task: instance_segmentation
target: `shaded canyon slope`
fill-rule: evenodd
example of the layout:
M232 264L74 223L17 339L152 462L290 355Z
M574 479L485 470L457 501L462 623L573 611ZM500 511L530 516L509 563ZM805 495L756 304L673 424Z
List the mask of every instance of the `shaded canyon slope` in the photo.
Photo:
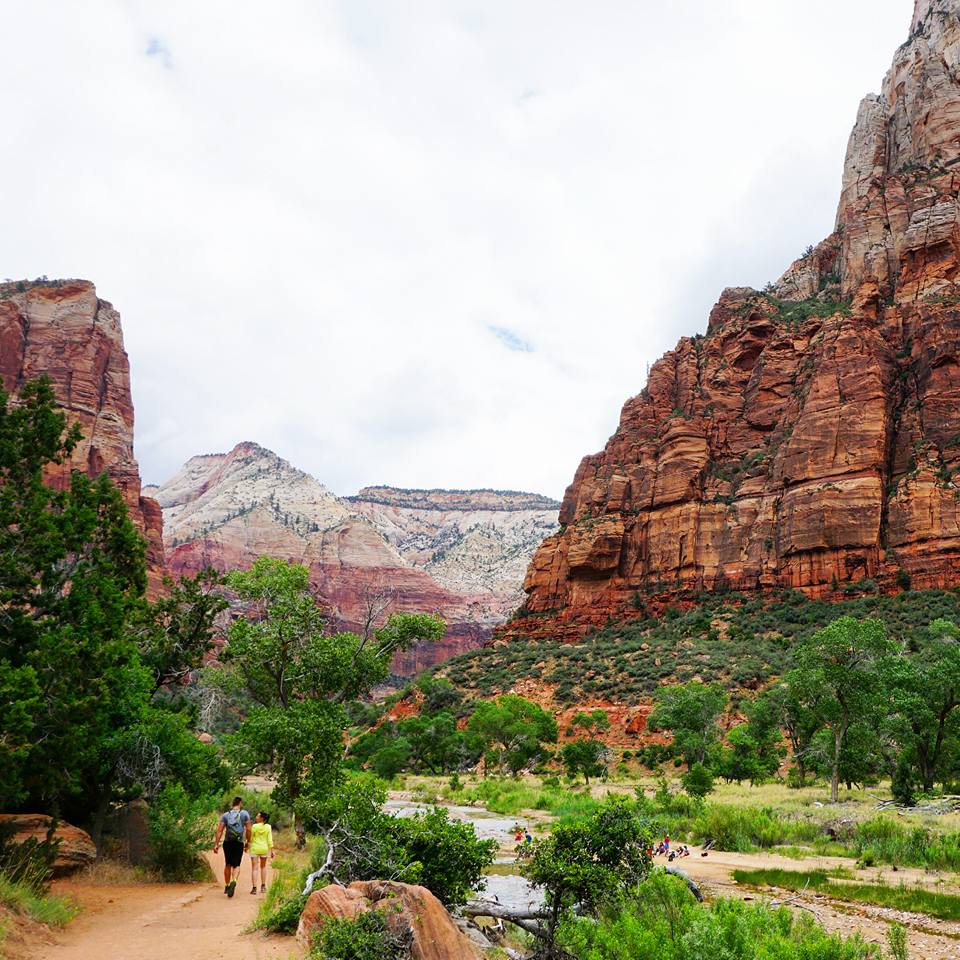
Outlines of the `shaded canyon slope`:
M462 651L478 647L505 616L499 595L481 577L441 580L404 554L355 504L336 496L315 479L254 442L242 442L228 453L192 457L173 478L152 490L163 510L168 565L175 574L192 574L209 565L222 571L248 568L258 556L267 555L302 563L310 569L312 586L329 608L332 619L344 629L362 630L369 617L396 611L439 612L447 621L449 630L443 641L399 655L393 666L397 675L409 676ZM514 605L526 563L538 544L530 542L512 585ZM413 535L409 522L404 521L407 534Z
M899 48L879 94L863 99L847 151L835 231L763 292L744 288L726 289L711 313L706 334L684 339L652 367L645 389L625 404L618 428L602 452L583 459L562 503L560 532L544 542L527 570L525 618L514 623L516 629L574 635L594 625L702 591L798 589L813 597L830 596L842 585L871 579L885 589L960 585L960 227L956 218L960 174L960 0L917 0L909 40Z
M86 280L11 281L0 285L0 373L5 391L15 396L25 381L47 374L70 422L79 423L83 436L68 463L49 469L48 476L56 484L63 484L73 468L95 476L106 470L122 492L132 518L147 540L149 588L154 595L161 585L163 570L162 516L157 502L142 494L139 468L133 452L134 418L128 357L124 349L120 317L111 304L98 298L94 284Z

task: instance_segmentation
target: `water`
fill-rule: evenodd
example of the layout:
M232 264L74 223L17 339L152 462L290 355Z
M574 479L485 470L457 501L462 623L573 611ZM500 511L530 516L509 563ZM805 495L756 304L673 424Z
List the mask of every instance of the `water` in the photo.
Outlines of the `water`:
M486 874L487 886L480 896L484 899L494 900L512 909L523 909L540 906L543 902L542 891L532 889L529 884L519 873L512 851L516 845L514 835L517 825L523 826L524 822L515 817L505 817L480 807L470 806L444 805L451 819L471 823L480 839L492 839L497 842L500 852ZM430 805L404 800L388 800L384 808L387 812L397 816L410 816L417 812L431 809Z

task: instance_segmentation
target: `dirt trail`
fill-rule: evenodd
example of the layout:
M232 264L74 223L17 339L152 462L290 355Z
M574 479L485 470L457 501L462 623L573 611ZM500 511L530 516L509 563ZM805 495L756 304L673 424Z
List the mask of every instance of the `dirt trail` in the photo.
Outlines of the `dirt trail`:
M249 868L246 863L234 898L224 896L222 879L217 883L179 884L91 885L69 880L57 884L56 892L76 898L83 912L57 936L57 944L39 946L31 956L38 960L100 960L107 957L123 960L229 960L270 960L302 956L292 938L242 933L255 916L261 897L249 894ZM222 858L207 854L216 876L222 878Z

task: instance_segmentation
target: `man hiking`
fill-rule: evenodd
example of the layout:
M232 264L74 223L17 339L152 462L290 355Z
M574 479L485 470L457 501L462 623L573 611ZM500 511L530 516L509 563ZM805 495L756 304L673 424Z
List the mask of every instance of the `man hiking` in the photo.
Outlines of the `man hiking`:
M224 892L229 898L234 895L245 849L249 847L251 836L251 818L243 808L243 799L238 796L233 799L231 807L220 816L217 828L214 853L218 851L222 841L225 860L224 877L225 883Z

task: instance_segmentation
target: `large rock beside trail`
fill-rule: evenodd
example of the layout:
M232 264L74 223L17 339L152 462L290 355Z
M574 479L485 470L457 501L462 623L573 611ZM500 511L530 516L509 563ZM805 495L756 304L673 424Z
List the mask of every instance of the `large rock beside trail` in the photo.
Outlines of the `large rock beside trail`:
M390 929L400 932L410 930L412 934L411 953L413 960L477 960L481 953L457 927L439 900L425 887L389 881L357 881L346 887L330 885L311 894L302 913L297 935L301 942L309 946L312 938L329 918L352 918L371 910L384 910Z
M119 313L109 303L98 298L95 286L85 279L0 283L0 379L5 390L15 396L26 380L45 375L50 378L56 396L71 423L79 423L83 436L69 461L48 471L49 480L55 484L65 484L72 469L96 476L105 470L120 489L132 518L147 539L148 574L152 593L159 589L163 572L162 515L156 502L142 495L139 469L133 448L134 417L128 357L125 351Z
M62 877L75 872L93 863L97 857L96 848L90 836L81 829L66 823L59 823L54 833L54 840L59 841L57 857L53 866L53 877ZM12 825L14 832L10 841L16 845L32 838L40 842L46 840L50 822L50 816L39 814L0 814L0 829Z
M608 620L650 612L703 591L797 589L812 597L833 596L844 585L873 580L883 589L946 587L960 584L960 71L960 1L917 0L909 39L898 49L880 94L863 99L848 146L835 231L762 292L744 287L724 290L703 334L686 339L654 365L642 393L626 402L616 431L602 452L584 458L562 502L560 532L546 540L527 569L526 617L509 625L514 632L571 637Z

